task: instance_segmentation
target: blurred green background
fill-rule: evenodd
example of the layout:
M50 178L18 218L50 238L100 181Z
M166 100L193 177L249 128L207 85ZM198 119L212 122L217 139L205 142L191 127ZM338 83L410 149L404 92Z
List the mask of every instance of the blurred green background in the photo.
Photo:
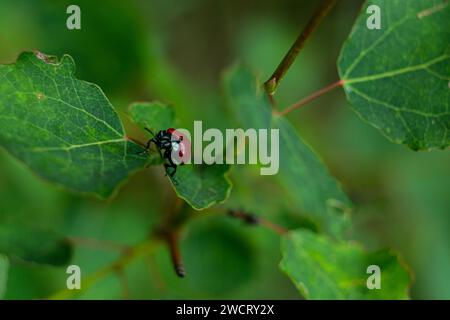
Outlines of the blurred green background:
M319 2L302 0L277 1L265 0L101 1L1 0L0 5L0 63L13 63L21 51L35 49L53 55L71 54L77 65L77 78L99 84L125 121L127 105L134 101L155 99L171 103L185 126L200 118L210 126L225 128L227 123L220 82L222 71L238 60L247 64L265 80L275 68ZM448 151L414 152L403 146L393 145L373 128L361 121L348 105L342 91L338 89L289 116L301 134L320 155L355 203L353 238L361 241L370 249L393 247L401 253L415 275L411 291L412 298L429 299L450 299L450 155ZM184 280L175 277L167 250L162 246L153 254L133 262L126 270L130 299L191 298L296 299L300 298L292 283L277 269L280 258L279 237L264 229L244 226L240 222L207 211L198 213L186 230L181 247L188 275ZM4 151L0 149L0 215L9 215L57 230L68 236L91 238L132 245L148 235L174 196L161 168L152 168L132 177L115 198L106 202L67 193L43 181ZM315 34L289 72L277 92L278 104L285 106L338 79L335 60L362 4L362 0L342 0ZM281 192L272 189L271 181L243 168L233 168L232 180L236 183L228 204L238 206L244 205L256 213L290 227L302 226L306 222L295 219ZM45 298L65 287L65 268L46 267L12 261L6 299ZM73 262L81 267L84 276L115 260L117 253L77 245ZM119 278L112 275L81 294L81 298L103 299L124 297ZM66 7L77 3L81 8L82 30L69 31L66 27Z

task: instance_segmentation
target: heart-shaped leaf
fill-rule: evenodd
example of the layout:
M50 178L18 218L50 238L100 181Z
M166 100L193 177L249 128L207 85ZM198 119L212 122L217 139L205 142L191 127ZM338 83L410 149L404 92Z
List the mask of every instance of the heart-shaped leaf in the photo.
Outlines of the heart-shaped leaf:
M348 39L342 49L338 63L339 73L344 83L345 92L355 111L365 120L377 128L393 142L405 144L414 150L447 147L450 141L450 7L449 1L437 0L371 0L366 2L358 18ZM380 9L381 29L369 29L366 24L370 14L366 13L367 7L375 4Z
M146 157L139 154L143 149L127 139L119 117L99 87L93 84L74 78L74 62L70 56L64 55L59 63L55 57L50 57L38 52L26 52L20 55L15 64L0 66L0 144L16 157L24 162L40 176L50 181L76 191L94 194L104 198L110 196L121 182L133 172L146 164Z
M308 299L408 299L410 276L401 264L397 255L389 251L384 250L372 253L367 253L358 244L347 242L335 242L323 235L315 234L307 230L297 230L291 232L284 237L282 245L283 256L280 267L291 279L304 297Z

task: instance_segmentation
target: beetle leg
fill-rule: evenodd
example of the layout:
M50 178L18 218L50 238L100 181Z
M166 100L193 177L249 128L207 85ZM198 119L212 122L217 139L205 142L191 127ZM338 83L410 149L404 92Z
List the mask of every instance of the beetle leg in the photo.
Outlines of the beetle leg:
M160 148L157 148L158 151L161 159L163 159L163 156Z
M171 155L172 151L171 149L166 149L164 153L164 158L167 159L167 160L171 166L175 166L177 165L173 162L172 157Z
M177 166L173 161L171 157L171 149L166 149L164 153L165 160L166 158L167 160L169 162L164 164L166 171L166 176L167 174L171 177L173 177L175 175L177 168ZM170 174L169 172L169 168L172 168L173 170Z
M165 163L164 165L166 172L165 176L169 175L170 177L174 177L175 174L177 170L177 166L173 164L171 164ZM169 173L169 169L173 169L173 171Z
M153 139L149 139L151 140L148 140L144 148L145 149L141 151L137 154L139 155L142 155L148 153L148 151L150 148L151 142L154 142Z

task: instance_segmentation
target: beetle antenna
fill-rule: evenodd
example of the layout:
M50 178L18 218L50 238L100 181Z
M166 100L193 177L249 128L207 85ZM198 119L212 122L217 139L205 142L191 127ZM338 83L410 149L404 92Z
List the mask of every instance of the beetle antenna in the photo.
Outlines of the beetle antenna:
M155 135L153 131L150 129L145 127L144 129L149 132L154 136Z

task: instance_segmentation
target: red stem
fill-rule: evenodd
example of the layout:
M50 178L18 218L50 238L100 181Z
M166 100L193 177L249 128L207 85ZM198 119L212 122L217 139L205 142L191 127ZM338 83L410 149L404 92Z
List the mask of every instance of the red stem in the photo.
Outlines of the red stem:
M344 83L343 79L339 81L331 84L325 87L314 93L292 105L282 111L277 113L277 115L285 115L297 109L298 109L314 100L327 93L335 88L342 86Z

